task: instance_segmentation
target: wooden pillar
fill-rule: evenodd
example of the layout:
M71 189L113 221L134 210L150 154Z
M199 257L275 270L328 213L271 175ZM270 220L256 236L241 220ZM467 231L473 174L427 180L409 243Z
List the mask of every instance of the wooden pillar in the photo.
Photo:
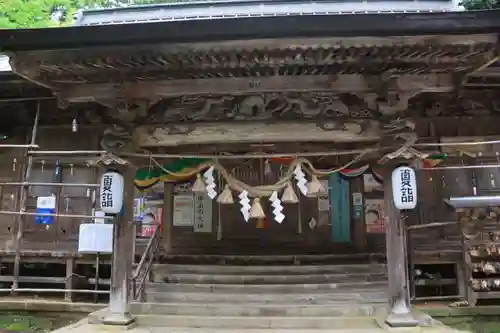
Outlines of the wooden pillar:
M163 244L164 250L166 254L170 254L172 250L173 212L173 208L174 184L165 182L164 185L164 196L163 219Z
M120 171L124 178L124 187L123 216L116 219L114 229L114 237L112 264L111 281L109 308L109 313L103 320L103 324L114 325L127 325L133 322L134 320L129 311L129 291L133 257L135 233L134 235L133 214L134 184L135 170L129 166L124 166Z
M468 282L466 278L466 271L465 264L461 262L455 264L456 270L457 282L459 295L461 300L469 300L469 297L468 292L470 288L468 288ZM471 304L470 301L469 304Z
M352 228L354 235L354 242L356 250L361 253L366 251L367 245L367 237L365 220L364 209L364 186L363 177L355 177L351 182L351 199L350 197L351 205L351 218Z
M402 327L417 326L418 322L411 313L411 309L408 286L409 285L407 261L407 255L404 219L400 211L395 207L393 198L392 187L392 175L393 167L387 167L384 177L384 195L385 217L387 263L389 286L388 291L390 311L389 315L386 320L386 324L392 327Z
M72 258L68 258L66 261L66 274L65 289L67 290L71 290L75 289L74 286L75 277L74 274L75 264L75 260L72 256ZM74 293L71 291L67 291L65 294L65 301L69 302L73 302L74 300Z

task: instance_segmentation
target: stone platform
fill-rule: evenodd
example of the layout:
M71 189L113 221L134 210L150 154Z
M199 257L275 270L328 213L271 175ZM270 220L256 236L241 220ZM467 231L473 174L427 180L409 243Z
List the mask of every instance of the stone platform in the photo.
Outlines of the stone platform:
M34 311L38 313L43 311L64 313L71 312L81 313L93 311L90 315L76 323L54 331L58 333L105 333L120 332L141 333L145 332L153 333L257 333L273 331L275 333L370 333L396 332L407 333L449 333L468 332L455 330L445 326L425 315L420 316L430 326L415 328L405 328L395 329L383 325L384 313L368 315L369 311L353 311L355 305L350 309L331 305L325 310L317 311L326 305L301 305L296 307L289 305L285 311L289 316L282 317L282 313L247 313L245 317L240 315L241 307L235 306L233 312L229 311L230 307L221 307L221 303L214 306L201 306L186 312L182 306L175 310L175 304L136 303L131 304L132 313L137 314L137 321L131 326L127 327L107 326L98 324L98 319L105 315L107 309L102 304L72 303L57 300L37 299L26 297L5 297L0 302L0 309L6 311ZM415 308L436 318L468 316L472 314L491 315L497 315L500 307L477 307L451 308L444 305L439 307L424 305ZM255 309L266 308L265 304L251 306L247 309ZM195 327L198 323L212 327ZM289 325L300 325L293 328ZM195 316L200 319L193 320ZM275 308L276 304L269 307Z
M135 317L138 327L169 327L174 328L240 331L265 329L286 330L315 330L348 329L369 330L375 327L373 317L387 315L387 267L383 264L362 260L352 261L348 264L337 262L325 264L240 265L216 264L177 264L155 265L151 273L151 281L147 284L145 296L146 303L131 303L130 312ZM101 324L108 313L104 310L89 315L90 323Z
M214 328L155 326L150 326L142 320L128 327L112 326L90 324L86 319L72 325L54 331L51 333L153 333L262 333L266 332L281 333L387 333L471 333L469 332L456 330L443 325L436 321L433 326L425 327L403 328L392 328L382 325L382 327L377 324L378 320L374 318L369 319L365 318L346 318L338 320L334 328L313 329L299 328L290 329L284 328L262 328L258 329L224 328Z

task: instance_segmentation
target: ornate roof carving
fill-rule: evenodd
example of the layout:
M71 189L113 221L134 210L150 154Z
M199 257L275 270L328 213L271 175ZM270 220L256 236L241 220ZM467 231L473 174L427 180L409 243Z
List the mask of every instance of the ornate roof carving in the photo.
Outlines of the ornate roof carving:
M40 81L57 85L72 83L84 83L130 82L134 81L195 79L229 77L253 77L316 75L358 74L377 75L388 73L396 75L471 71L485 62L491 57L495 47L495 43L487 42L441 44L433 41L426 43L391 45L311 45L307 44L288 47L273 47L221 50L217 49L180 51L166 51L154 50L125 51L121 53L104 53L81 57L76 56L52 55L50 59L36 58L24 60L22 66L15 65L16 70L26 70L29 75Z
M147 112L147 117L143 120L148 123L176 123L214 121L247 120L259 121L280 120L378 119L386 117L430 117L443 116L500 115L500 99L496 90L469 90L459 94L455 92L443 93L433 93L429 92L414 96L404 101L400 99L393 104L389 101L378 101L372 96L365 98L352 94L339 94L324 92L269 93L244 95L203 95L176 97L161 100L150 107ZM388 112L393 107L397 112Z
M149 111L148 121L153 122L217 121L222 120L278 120L311 119L354 118L374 118L377 113L373 110L346 104L343 100L347 101L353 96L331 94L327 92L306 92L304 93L270 93L246 95L242 96L210 95L185 96L163 100L152 106Z

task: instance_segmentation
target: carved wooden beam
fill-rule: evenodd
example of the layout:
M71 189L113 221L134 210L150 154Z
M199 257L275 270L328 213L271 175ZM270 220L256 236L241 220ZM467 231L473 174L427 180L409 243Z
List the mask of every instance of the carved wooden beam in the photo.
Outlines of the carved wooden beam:
M440 45L473 45L481 43L497 43L497 34L474 34L472 35L433 35L411 36L365 37L347 37L301 38L259 39L209 42L163 44L144 44L139 47L135 45L95 47L83 47L79 49L48 50L17 52L8 56L21 57L24 62L34 64L40 62L69 62L76 57L80 59L99 55L106 56L112 54L132 55L145 52L185 53L190 52L203 52L217 50L224 52L234 52L235 50L250 51L257 49L290 48L303 47L317 48L332 45L348 48L364 46L400 46L425 45L429 46Z
M325 121L321 123L309 122L282 122L278 123L256 122L237 122L180 124L161 127L144 126L138 129L139 147L162 147L186 145L225 143L253 143L276 142L335 142L339 143L352 142L362 142L379 141L385 134L394 132L395 124L385 124L381 122L372 120L352 120L348 121ZM400 130L408 129L402 121Z
M129 99L141 99L178 96L206 94L215 93L219 95L240 95L267 92L326 91L336 93L364 93L373 92L373 88L367 83L363 75L354 74L336 76L324 75L290 76L239 78L224 78L188 80L139 81L122 84L111 83L62 85L58 86L58 97L73 102L81 102L128 98ZM414 75L402 76L396 80L395 87L401 92L448 92L454 89L452 74L428 74L426 75Z
M227 85L232 86L233 77L239 77L245 81L245 76L266 77L268 81L279 80L276 76L289 75L287 79L293 81L298 75L311 76L321 74L370 73L382 74L386 72L403 74L430 73L477 70L482 68L494 59L497 40L495 34L485 35L455 36L423 36L372 38L361 37L341 39L335 38L303 38L230 41L214 43L190 43L171 45L151 45L91 48L85 47L69 50L26 51L10 54L14 71L30 80L58 91L69 100L93 100L92 93L99 93L97 98L102 100L129 95L130 91L115 92L123 87L118 82L142 82L133 86L132 93L144 96L149 94L142 89L144 80L151 80L150 86L154 86L158 80L170 79L169 85L160 84L161 91L153 90L153 96L169 96L190 93L193 78L200 78L200 84L195 84L195 93L219 92L242 93L258 90L255 85L264 84L261 80L246 86L217 90L217 85L208 85L202 78L227 77ZM90 91L84 89L90 82L95 82ZM111 81L116 83L105 85L99 83ZM346 89L352 92L362 88ZM75 85L68 89L68 84Z

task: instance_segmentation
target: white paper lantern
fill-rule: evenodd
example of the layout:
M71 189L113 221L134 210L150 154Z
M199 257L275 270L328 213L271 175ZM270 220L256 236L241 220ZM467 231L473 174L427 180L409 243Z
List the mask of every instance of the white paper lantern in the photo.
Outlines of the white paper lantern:
M101 209L104 213L111 214L117 214L122 210L124 193L124 179L122 175L116 172L107 172L102 175L100 185L100 203Z
M392 191L394 203L396 208L401 210L405 210L414 209L417 203L417 188L416 175L414 170L409 167L403 166L395 169L392 174Z

